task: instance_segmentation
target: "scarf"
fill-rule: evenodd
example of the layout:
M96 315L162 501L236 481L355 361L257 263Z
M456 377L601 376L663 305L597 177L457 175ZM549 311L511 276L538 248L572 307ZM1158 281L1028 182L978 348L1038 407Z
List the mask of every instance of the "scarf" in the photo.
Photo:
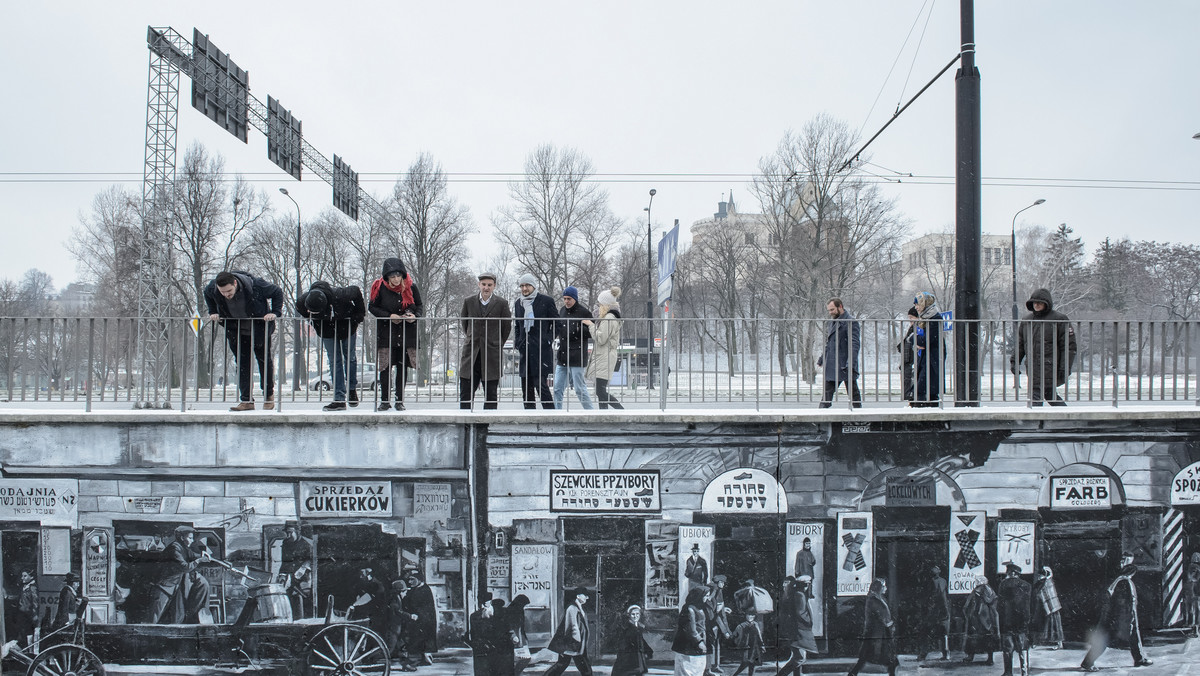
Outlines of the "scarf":
M534 322L533 302L536 297L537 293L536 289L528 295L521 295L520 300L524 308L524 326L526 331L532 330Z
M369 295L372 302L376 302L378 298L378 294L380 289L385 286L391 291L400 295L402 299L402 307L411 307L415 303L412 291L412 280L411 276L406 274L405 278L398 286L393 286L387 282L385 278L380 278L373 281L371 286Z

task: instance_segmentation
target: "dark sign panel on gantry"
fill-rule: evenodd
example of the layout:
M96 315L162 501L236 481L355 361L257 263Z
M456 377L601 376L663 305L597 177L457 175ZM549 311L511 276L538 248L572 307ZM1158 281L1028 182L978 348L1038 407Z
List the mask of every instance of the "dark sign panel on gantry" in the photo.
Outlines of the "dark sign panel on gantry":
M276 99L268 95L268 122L267 147L269 159L296 179L301 181L302 163L302 122L288 110L282 107Z
M240 68L228 56L211 43L205 35L194 29L193 40L193 62L195 69L192 79L192 105L243 142L248 142L247 136L249 101L248 72Z
M350 169L350 165L344 163L340 157L335 154L333 164L333 205L351 218L357 221L359 210L358 174Z

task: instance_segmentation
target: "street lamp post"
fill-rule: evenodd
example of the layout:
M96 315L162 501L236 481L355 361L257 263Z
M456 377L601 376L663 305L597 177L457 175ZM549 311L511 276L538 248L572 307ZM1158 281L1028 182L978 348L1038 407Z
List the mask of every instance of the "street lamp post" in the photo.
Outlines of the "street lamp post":
M294 254L295 276L295 293L298 298L301 293L301 282L300 278L302 225L300 208L295 199L291 197L287 189L280 186L279 192L292 201L295 206L297 213L296 244ZM295 321L294 328L293 381L293 392L302 390L301 379L301 372L303 364L300 335L300 321Z
M1015 213L1012 221L1011 252L1012 294L1012 318L1014 322L1019 318L1018 313L1017 278L1017 261L1016 250L1015 223L1018 215L1024 211L1044 203L1045 199L1039 198L1031 204Z
M647 289L646 312L648 332L647 345L647 377L648 389L653 389L654 385L653 377L652 358L654 337L653 326L653 289L652 274L653 270L651 244L652 233L651 218L651 208L656 189L651 188L649 192L649 202L645 210L647 214Z

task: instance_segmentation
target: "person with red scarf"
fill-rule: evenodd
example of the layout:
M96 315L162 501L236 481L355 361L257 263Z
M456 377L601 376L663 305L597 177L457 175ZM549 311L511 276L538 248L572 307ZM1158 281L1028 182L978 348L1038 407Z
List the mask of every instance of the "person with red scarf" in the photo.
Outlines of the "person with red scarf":
M403 400L408 367L416 368L417 328L417 318L423 315L423 305L419 290L406 270L404 263L398 258L388 258L383 262L381 278L371 283L368 311L377 318L377 346L378 388L379 402L376 410L385 411L392 408L390 389L392 367L397 367L395 399L395 411L405 411Z

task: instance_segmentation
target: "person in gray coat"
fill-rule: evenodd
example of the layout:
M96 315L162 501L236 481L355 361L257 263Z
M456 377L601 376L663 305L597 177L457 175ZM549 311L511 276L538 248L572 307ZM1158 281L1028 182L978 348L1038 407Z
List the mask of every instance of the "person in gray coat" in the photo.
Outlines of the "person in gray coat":
M479 293L464 300L460 313L461 327L464 337L458 368L460 388L460 409L471 409L475 392L481 383L485 386L485 409L496 409L498 405L498 384L503 371L502 349L512 330L511 312L507 301L494 293L497 278L493 273L485 272L478 276Z
M857 383L859 368L858 364L861 345L861 325L844 306L841 298L830 298L827 304L830 319L827 325L827 336L824 354L818 361L818 365L824 367L824 395L820 404L821 408L831 408L833 397L839 387L844 381L855 408L861 408L861 395Z

